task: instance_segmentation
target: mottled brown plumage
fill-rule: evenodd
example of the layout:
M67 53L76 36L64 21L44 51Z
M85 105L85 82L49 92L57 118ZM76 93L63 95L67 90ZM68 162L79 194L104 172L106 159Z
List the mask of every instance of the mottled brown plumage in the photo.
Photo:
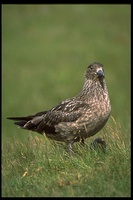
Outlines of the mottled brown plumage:
M74 97L61 102L58 105L47 111L43 111L36 114L23 117L8 117L8 119L15 120L15 124L19 126L24 129L35 131L41 134L45 134L49 138L54 140L61 141L65 142L68 146L71 153L72 145L74 142L82 140L83 143L86 138L94 135L102 129L106 123L110 115L111 107L107 89L105 81L103 66L102 64L95 62L88 66L85 75L85 80L83 88L79 94Z

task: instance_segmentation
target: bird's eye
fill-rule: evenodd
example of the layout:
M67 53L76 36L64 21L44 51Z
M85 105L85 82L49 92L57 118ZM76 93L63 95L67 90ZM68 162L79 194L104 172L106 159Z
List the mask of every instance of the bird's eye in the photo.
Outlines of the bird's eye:
M93 65L91 63L88 67L88 69L92 70L93 69Z
M91 64L90 67L91 71L93 68Z

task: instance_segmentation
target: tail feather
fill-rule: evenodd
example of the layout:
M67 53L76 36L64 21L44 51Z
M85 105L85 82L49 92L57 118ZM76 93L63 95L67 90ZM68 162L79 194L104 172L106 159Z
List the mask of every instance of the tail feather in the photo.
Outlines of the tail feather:
M14 122L14 124L19 126L23 128L26 123L26 121L16 121L18 122Z
M24 125L33 118L28 116L26 117L9 117L6 119L17 121L15 122L14 123L14 124L20 126L22 128L24 128Z
M14 123L14 124L19 126L20 127L24 129L35 131L39 133L42 133L42 127L39 127L39 126L43 119L43 115L47 112L45 110L44 112L40 112L34 115L32 115L24 117L8 117L7 119L16 121Z
M26 121L26 122L32 119L37 116L41 116L47 113L47 111L42 111L40 112L39 112L35 114L24 117L7 117L7 119L17 121L23 120L21 121Z
M21 120L26 122L32 119L32 117L30 116L26 116L28 117L7 117L7 119L16 121L20 121Z
M44 120L44 117L48 111L41 111L43 112L39 112L35 114L26 116L24 117L7 117L7 119L16 121L13 123L16 125L17 125L22 128L26 130L29 130L37 132L41 134L46 130L46 132L51 132L52 130L52 133L55 132L55 128L52 126L51 128L48 124L47 126L43 120Z

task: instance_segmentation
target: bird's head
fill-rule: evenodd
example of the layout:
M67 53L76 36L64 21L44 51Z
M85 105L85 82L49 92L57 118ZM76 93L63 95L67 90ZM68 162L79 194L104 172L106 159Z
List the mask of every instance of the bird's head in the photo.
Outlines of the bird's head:
M105 77L104 72L103 65L97 62L93 62L95 63L90 64L87 69L86 71L85 78L89 80L93 80L100 79L100 80L104 78Z

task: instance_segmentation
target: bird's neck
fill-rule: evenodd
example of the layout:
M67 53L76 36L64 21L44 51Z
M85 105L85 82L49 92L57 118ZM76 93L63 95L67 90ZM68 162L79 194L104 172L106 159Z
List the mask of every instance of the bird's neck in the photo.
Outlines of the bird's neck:
M80 93L80 96L88 95L92 94L97 95L98 91L99 92L104 94L105 93L107 93L107 89L106 85L105 80L93 81L95 80L91 81L93 80L86 80L83 86L83 88Z

